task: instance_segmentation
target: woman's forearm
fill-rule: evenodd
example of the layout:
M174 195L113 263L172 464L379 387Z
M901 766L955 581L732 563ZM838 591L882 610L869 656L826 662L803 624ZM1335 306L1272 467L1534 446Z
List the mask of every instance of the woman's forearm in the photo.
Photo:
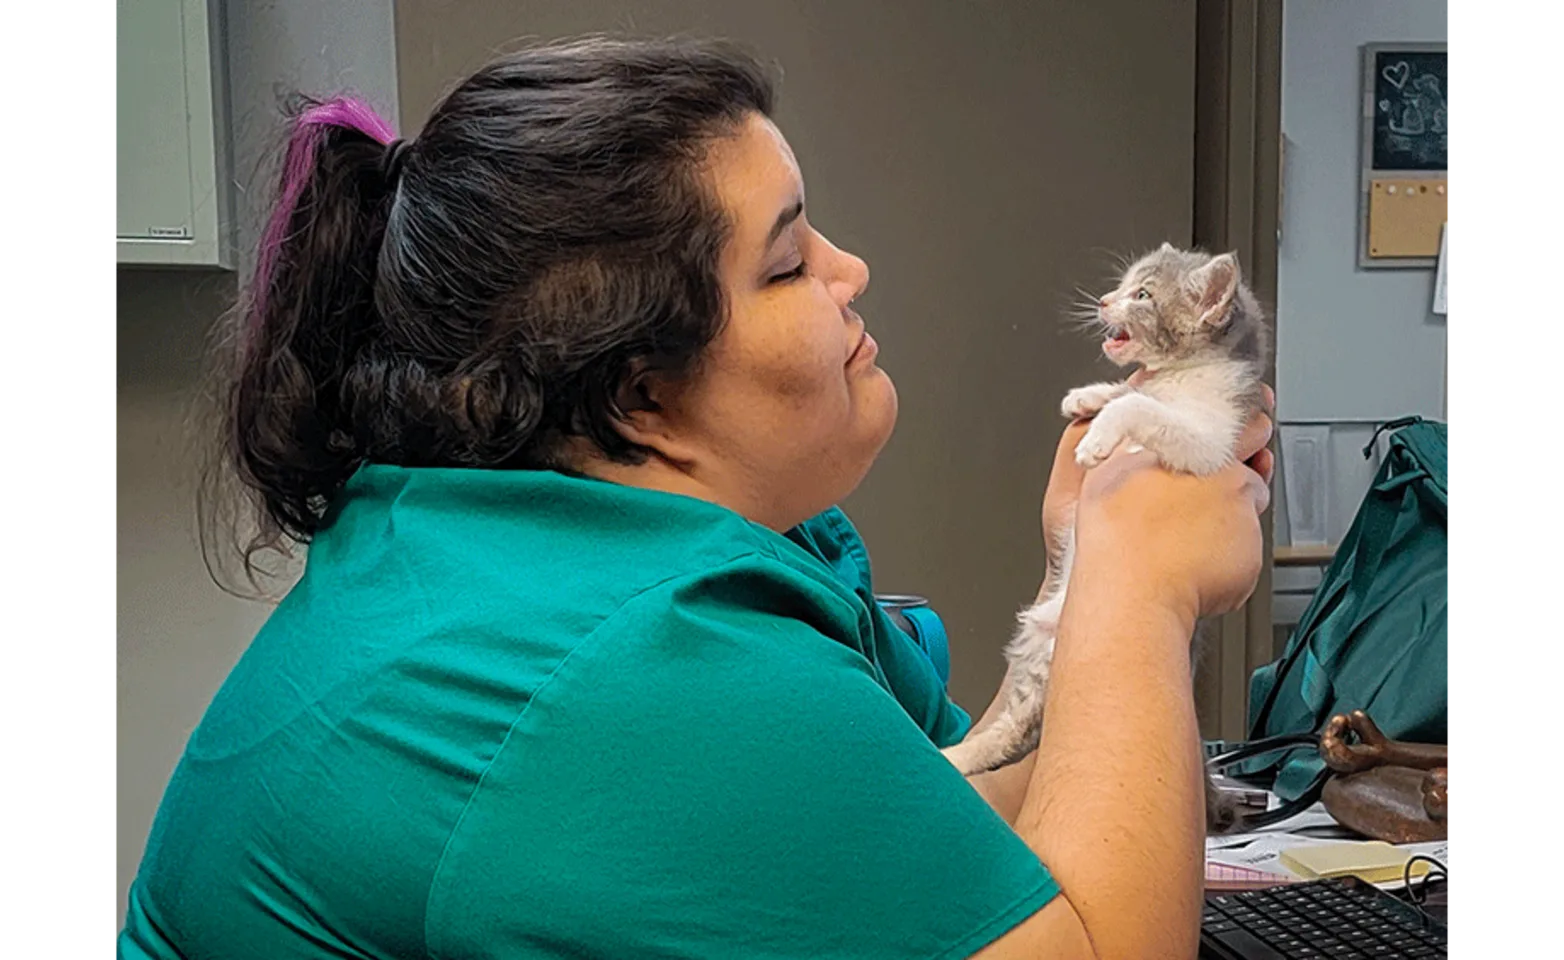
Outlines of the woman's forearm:
M1052 871L1102 957L1191 957L1196 953L1203 874L1203 797L1197 731L1189 677L1189 646L1194 619L1127 577L1110 575L1132 569L1131 558L1099 554L1076 564L1060 628L1046 702L1044 731L1033 774L1014 826Z

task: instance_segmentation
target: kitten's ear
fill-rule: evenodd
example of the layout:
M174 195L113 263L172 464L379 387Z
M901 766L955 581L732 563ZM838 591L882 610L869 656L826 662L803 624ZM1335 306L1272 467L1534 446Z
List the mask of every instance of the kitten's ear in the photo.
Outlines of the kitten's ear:
M1225 253L1214 258L1207 264L1193 272L1190 277L1190 283L1202 324L1220 326L1226 323L1240 280L1240 270L1235 253Z

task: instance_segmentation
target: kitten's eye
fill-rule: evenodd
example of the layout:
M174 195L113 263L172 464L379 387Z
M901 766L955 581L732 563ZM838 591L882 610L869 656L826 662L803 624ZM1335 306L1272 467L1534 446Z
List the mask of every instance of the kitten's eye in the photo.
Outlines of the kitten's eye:
M1151 297L1150 291L1143 287L1137 290L1134 297L1137 301L1149 300Z

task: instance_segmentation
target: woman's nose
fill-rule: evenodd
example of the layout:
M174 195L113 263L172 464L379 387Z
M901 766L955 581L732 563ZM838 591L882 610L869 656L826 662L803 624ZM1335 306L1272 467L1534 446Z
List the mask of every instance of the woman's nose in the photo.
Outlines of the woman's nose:
M869 284L869 267L863 259L837 247L823 236L818 239L827 248L830 266L826 268L832 278L828 286L835 299L844 306L863 294Z
M870 275L868 265L863 259L851 254L843 252L846 264L842 273L843 281L848 286L848 303L852 302L864 293L869 283Z

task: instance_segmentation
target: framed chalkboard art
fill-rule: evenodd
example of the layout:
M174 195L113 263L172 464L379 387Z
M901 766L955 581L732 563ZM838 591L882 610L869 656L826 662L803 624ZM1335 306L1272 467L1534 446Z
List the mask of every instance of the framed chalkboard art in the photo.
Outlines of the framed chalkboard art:
M1371 168L1377 171L1443 171L1447 169L1448 122L1447 115L1447 56L1445 50L1415 50L1399 47L1377 49L1372 56L1372 86L1365 84L1373 100L1370 154Z
M1437 262L1429 244L1437 246L1448 190L1448 80L1446 43L1405 43L1366 44L1362 49L1362 97L1359 267L1433 268Z

